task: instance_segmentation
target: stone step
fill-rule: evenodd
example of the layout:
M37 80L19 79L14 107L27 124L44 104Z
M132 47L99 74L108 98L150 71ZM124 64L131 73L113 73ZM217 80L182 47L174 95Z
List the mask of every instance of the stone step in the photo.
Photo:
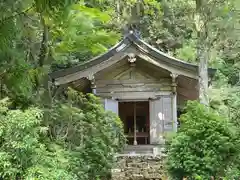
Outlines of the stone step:
M163 145L128 145L124 148L127 149L151 149L156 147L161 148L165 146Z
M148 149L156 147L153 145L128 145L124 148L127 149L140 149L138 148L144 149Z
M147 155L151 155L154 153L151 151L125 151L120 154L123 154L128 155L126 154L133 155L141 155L142 154Z
M126 149L121 153L126 154L153 154L153 149Z
M163 148L163 146L145 145L135 145L137 146L131 145L127 145L129 146L126 146L122 152L119 154L131 154L129 155L134 154L152 154L156 153L156 149L157 149L157 153L160 153L164 151Z

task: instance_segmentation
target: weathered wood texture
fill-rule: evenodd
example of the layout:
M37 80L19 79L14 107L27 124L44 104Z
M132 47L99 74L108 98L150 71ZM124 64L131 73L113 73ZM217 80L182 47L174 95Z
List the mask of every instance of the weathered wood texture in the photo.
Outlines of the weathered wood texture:
M119 63L118 65L99 73L96 76L96 91L97 95L105 97L113 97L119 99L126 99L128 98L133 99L144 98L146 99L150 98L154 98L162 93L159 92L167 92L171 91L171 81L170 77L166 77L166 72L161 73L161 71L155 74L155 70L150 69L147 66L143 67L142 64L138 64L134 67L130 67L126 61L125 63Z
M153 100L150 101L150 143L153 144L161 144L161 142L160 142L165 132L173 131L174 129L173 123L172 104L172 97L170 96L161 96L159 99Z
M167 91L171 91L171 87L170 83L166 82L165 84L160 81L156 82L152 81L153 82L144 82L144 81L140 83L141 82L133 81L131 82L127 80L122 80L124 81L106 82L101 82L103 83L96 82L97 89L97 93L105 93L110 92L108 93L125 92L150 92Z

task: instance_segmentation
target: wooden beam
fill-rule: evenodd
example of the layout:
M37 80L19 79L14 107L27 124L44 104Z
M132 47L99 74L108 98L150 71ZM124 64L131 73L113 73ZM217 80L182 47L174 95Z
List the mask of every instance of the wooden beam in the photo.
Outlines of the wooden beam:
M144 86L134 87L123 87L125 86L119 87L120 86L116 87L100 87L102 88L97 87L97 92L100 93L105 93L110 92L108 93L112 92L114 93L123 92L127 93L130 92L154 92L164 90L168 90L170 91L172 89L171 86L166 86L164 87L160 85L157 87L158 86L152 87L146 86L142 85Z
M152 79L136 80L138 79L134 80L131 79L127 80L97 80L96 83L98 86L102 85L106 86L104 85L112 85L121 84L119 85L126 84L131 84L129 85L134 84L159 84L170 85L171 83L171 79L169 78L164 78L157 80Z
M146 100L151 99L155 99L161 96L167 96L171 95L172 92L170 91L161 91L157 92L131 92L125 93L127 92L111 93L98 93L97 91L97 95L101 97L111 97L115 99L124 100L128 100L133 99L131 100L137 99L141 100L145 99Z

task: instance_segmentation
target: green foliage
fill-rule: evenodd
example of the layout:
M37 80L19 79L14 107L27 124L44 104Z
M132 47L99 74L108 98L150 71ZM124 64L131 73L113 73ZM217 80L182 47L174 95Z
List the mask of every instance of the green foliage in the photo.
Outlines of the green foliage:
M43 115L41 110L37 108L30 108L26 111L16 110L8 110L8 103L7 99L0 101L0 138L1 142L0 147L0 177L1 177L7 180L14 179L18 177L24 177L27 179L53 179L73 179L73 176L67 171L68 163L66 158L64 161L65 155L64 149L56 149L52 148L50 152L47 147L46 142L43 142L47 131L47 127L41 126L42 115Z
M65 19L61 19L61 21L56 24L57 26L53 27L53 42L56 41L56 44L53 50L55 60L60 64L67 63L71 63L71 61L84 61L93 57L107 50L111 46L116 43L119 38L119 36L116 32L103 29L104 25L110 20L110 15L106 12L102 12L95 8L89 8L80 3L72 5Z
M68 95L68 100L62 97L51 104L45 102L46 96L42 89L46 76L55 64L64 66L85 60L105 51L119 39L119 34L106 27L110 19L111 7L104 8L104 13L102 7L88 7L85 1L33 0L24 0L22 1L10 1L1 3L0 28L0 97L9 97L12 101L7 105L0 105L1 112L0 117L0 177L7 179L14 179L18 177L22 179L84 179L94 179L104 176L109 173L113 160L113 156L125 143L120 119L109 112L105 112L98 99L91 95L85 96L72 91ZM45 99L41 98L43 94Z
M184 43L182 47L182 48L176 50L176 56L180 59L193 63L193 64L196 63L196 54L195 49L196 43L193 41L188 41L190 42L186 42L186 44Z
M87 7L85 1L66 1L56 0L52 1L48 0L41 1L37 0L24 0L22 1L2 2L0 7L1 11L0 20L0 76L2 89L1 93L10 97L19 104L24 103L24 99L29 100L35 92L34 91L39 89L42 85L44 77L49 73L50 67L58 66L65 67L90 58L103 52L112 45L119 39L119 34L111 30L106 28L107 24L110 19L110 8L105 9L103 13L98 7L94 8Z
M71 151L72 163L71 168L80 180L91 179L96 179L96 177L104 177L109 174L113 161L114 154L121 150L121 149L125 143L125 139L121 121L116 115L110 112L106 112L100 103L99 99L92 95L93 94L84 95L73 90L68 90L68 99L63 101L57 102L50 111L46 110L46 123L48 123L51 128L51 134L52 140L56 141L64 146Z
M0 155L0 177L7 179L14 179L17 177L28 179L48 179L52 180L59 179L78 179L82 180L91 179L96 179L96 177L106 177L109 175L112 165L115 152L119 152L125 143L125 139L121 121L116 115L110 112L106 112L96 97L90 94L86 96L70 89L67 100L57 101L48 109L30 108L24 111L20 110L11 110L7 107L11 104L6 100L2 100L0 108Z
M181 122L182 124L180 130L177 134L172 140L170 145L168 148L168 152L167 167L170 174L173 178L178 179L182 179L183 177L187 177L191 179L199 179L196 177L200 177L204 179L210 179L210 177L220 178L225 176L225 171L233 161L239 154L239 140L237 130L233 125L224 118L218 115L210 109L202 105L197 102L189 102L186 109L187 113L181 116Z
M141 32L142 38L159 49L169 53L183 60L196 63L196 33L194 25L195 1L179 0L172 1L162 0L146 0L142 1L132 0L75 0L27 0L17 1L10 0L0 2L0 98L9 97L11 101L11 110L1 102L0 109L0 174L6 179L13 179L17 176L27 179L97 179L108 173L112 163L113 154L119 150L125 142L120 121L115 115L104 111L97 98L91 95L85 96L70 90L67 100L62 97L54 100L52 104L43 102L42 89L45 77L51 68L67 67L80 62L85 61L103 52L119 40L121 30L131 27L135 28ZM223 162L226 158L226 153L234 143L238 144L234 139L227 141L226 138L234 138L235 134L228 123L210 111L206 110L197 103L195 108L189 106L189 111L183 118L189 128L182 127L180 131L170 144L172 157L170 165L171 172L202 175L211 175L221 170L227 179L238 178L240 158L236 156L230 158ZM210 51L210 59L209 63L218 69L213 86L211 105L219 114L228 118L239 129L240 107L239 92L239 72L240 68L239 57L239 0L223 1L213 0L211 1L204 1L203 12L207 25L207 38ZM222 142L226 146L213 146L214 143L218 145ZM181 158L186 158L187 162L180 162ZM212 139L219 140L211 144ZM203 153L205 158L198 158ZM226 169L226 162L230 164ZM224 165L221 169L219 163ZM200 147L204 152L199 152ZM204 165L200 169L200 164ZM227 132L224 136L223 132Z

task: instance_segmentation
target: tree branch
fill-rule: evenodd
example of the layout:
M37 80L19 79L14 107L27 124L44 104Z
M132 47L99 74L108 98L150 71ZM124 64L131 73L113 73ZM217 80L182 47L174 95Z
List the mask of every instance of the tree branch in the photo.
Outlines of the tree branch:
M17 13L5 18L1 19L0 22L1 25L5 23L7 21L20 15L23 14L27 13L27 12L33 8L33 6L30 7L23 11L19 12L17 12Z

